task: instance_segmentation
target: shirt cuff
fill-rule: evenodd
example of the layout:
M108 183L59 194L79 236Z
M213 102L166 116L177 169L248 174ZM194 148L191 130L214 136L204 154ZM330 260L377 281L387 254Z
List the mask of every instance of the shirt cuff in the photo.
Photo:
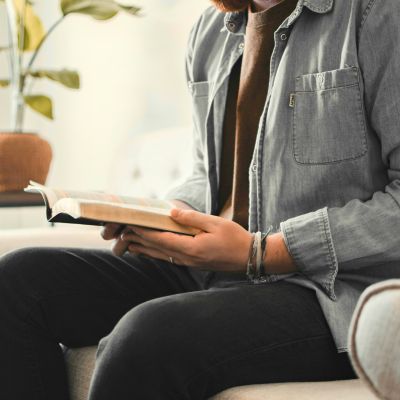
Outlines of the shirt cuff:
M327 208L325 208L289 219L280 224L280 229L283 235L287 248L300 272L309 279L322 287L331 300L336 300L336 296L334 290L335 279L338 271L338 261L336 256L329 223Z

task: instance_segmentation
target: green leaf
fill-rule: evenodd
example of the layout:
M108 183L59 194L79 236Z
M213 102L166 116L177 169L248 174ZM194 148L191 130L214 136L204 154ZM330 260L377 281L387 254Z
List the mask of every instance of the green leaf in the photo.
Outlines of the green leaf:
M0 78L0 88L3 88L9 86L10 82L9 80L1 80Z
M88 15L95 19L100 20L104 20L111 19L121 11L126 12L132 15L137 15L141 9L135 6L124 6L119 4L113 0L61 0L61 9L64 15L72 13L78 13Z
M122 9L121 10L129 14L137 16L139 14L140 10L140 8L136 6L128 6L120 5L118 6Z
M31 108L33 110L41 114L47 118L53 120L53 112L52 101L49 97L42 95L26 95L28 96L24 96L25 104Z
M33 71L29 72L29 75L35 78L46 78L59 83L69 88L76 89L80 89L80 81L79 74L75 71L64 69L59 71L49 70L43 70Z
M18 19L17 23L23 19L24 23L24 40L23 47L24 51L34 51L38 46L44 37L45 35L45 30L41 21L39 17L35 13L32 6L29 2L25 3L25 0L14 0L15 5Z

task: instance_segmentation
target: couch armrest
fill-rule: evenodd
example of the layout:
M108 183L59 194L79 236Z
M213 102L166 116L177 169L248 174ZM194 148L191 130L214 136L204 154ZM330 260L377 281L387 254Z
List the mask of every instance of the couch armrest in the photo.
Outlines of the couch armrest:
M110 242L103 240L100 235L99 228L79 226L73 227L56 226L56 227L6 230L0 230L0 256L9 251L25 247L37 246L54 247L71 247L94 248L110 248Z
M352 359L354 367L359 376L363 379L379 398L391 400L399 399L400 387L400 280L388 280L383 282L373 285L363 293L353 316L350 332L349 342Z

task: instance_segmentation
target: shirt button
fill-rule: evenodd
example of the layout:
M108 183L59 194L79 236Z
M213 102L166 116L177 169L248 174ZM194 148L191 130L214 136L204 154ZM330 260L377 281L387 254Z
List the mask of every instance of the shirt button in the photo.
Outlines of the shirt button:
M282 41L286 41L287 39L287 35L284 33L283 32L280 36L280 38Z
M252 169L253 172L256 172L257 170L257 165L255 164L253 164L251 169Z
M239 49L242 50L243 50L245 46L244 42L243 42L239 44Z
M233 22L228 22L227 26L230 31L234 31L236 27L236 24Z

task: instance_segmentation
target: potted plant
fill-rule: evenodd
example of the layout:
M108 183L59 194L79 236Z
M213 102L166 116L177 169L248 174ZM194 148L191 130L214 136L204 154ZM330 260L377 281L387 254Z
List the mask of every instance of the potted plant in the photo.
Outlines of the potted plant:
M49 143L34 133L25 132L23 128L25 111L27 107L49 119L53 119L53 107L52 100L46 95L39 93L30 93L31 83L37 79L48 79L71 89L80 89L80 78L78 72L66 69L57 70L35 69L35 62L42 47L51 34L66 17L73 14L84 14L97 20L107 20L112 18L122 11L132 15L138 15L139 7L123 5L113 0L60 0L61 16L46 32L40 19L34 10L33 2L29 0L0 0L0 6L5 7L8 25L8 44L0 48L0 53L7 53L9 60L9 77L0 77L0 88L9 87L11 98L11 129L6 132L0 132L0 192L24 189L30 179L45 184L52 156L52 152Z

